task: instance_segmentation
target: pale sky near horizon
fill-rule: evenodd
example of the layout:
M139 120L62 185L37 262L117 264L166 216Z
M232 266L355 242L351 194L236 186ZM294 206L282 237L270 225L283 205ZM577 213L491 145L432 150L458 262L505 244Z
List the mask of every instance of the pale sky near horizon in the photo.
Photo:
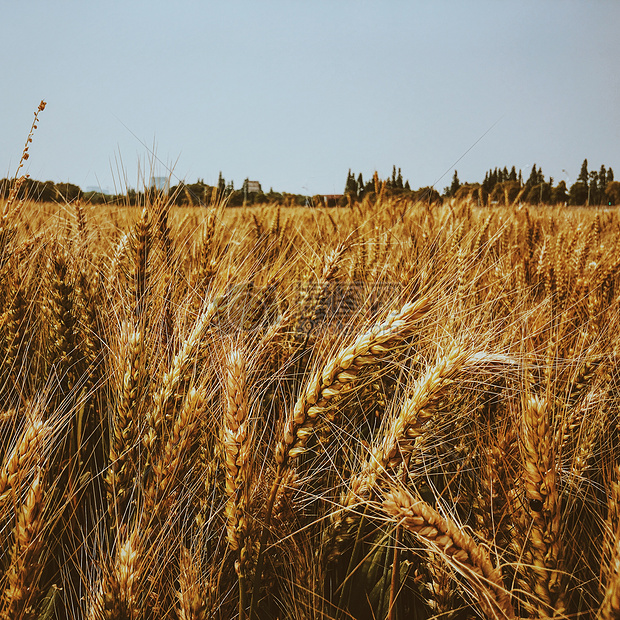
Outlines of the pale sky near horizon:
M465 1L249 1L209 2L35 0L3 4L0 31L3 46L0 109L0 178L13 176L38 102L47 100L25 169L33 178L120 191L140 184L140 170L185 181L216 183L219 171L238 188L246 177L261 181L263 189L307 194L342 193L348 168L369 178L375 169L385 178L396 164L414 188L434 184L442 192L456 167L461 180L481 181L489 168L517 165L527 177L533 163L540 165L545 176L574 183L584 157L597 171L601 164L613 167L620 180L620 2L609 0Z

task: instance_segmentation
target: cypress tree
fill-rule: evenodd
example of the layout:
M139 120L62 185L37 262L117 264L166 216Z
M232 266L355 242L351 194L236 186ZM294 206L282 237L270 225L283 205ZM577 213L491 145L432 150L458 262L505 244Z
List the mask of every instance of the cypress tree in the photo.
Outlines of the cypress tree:
M600 189L598 172L592 170L589 174L589 204L599 204L599 189Z
M488 170L485 174L485 176L482 185L483 188L488 191L489 177L489 175Z
M357 198L358 188L357 183L354 176L351 171L351 169L349 169L345 186L344 194L352 196L353 198Z
M513 165L510 171L508 179L510 181L516 182L517 180L517 175L516 170L514 165Z
M530 175L526 183L526 186L530 188L538 184L538 172L536 164L534 164L530 173Z
M583 183L587 188L588 184L588 163L587 159L584 159L581 168L577 181L579 183Z
M459 180L457 171L455 169L454 173L451 185L450 184L449 194L451 197L455 196L457 192L461 185L460 180ZM485 182L487 178L485 175Z

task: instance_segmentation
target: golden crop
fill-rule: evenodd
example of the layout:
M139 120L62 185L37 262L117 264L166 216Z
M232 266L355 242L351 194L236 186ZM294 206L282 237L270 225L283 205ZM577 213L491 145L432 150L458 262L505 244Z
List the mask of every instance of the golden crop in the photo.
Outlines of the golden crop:
M475 208L467 202L434 207L385 199L337 209L172 208L165 195L156 195L139 208L6 202L0 222L0 618L93 618L265 619L322 618L620 618L619 269L620 220L616 210L528 207Z

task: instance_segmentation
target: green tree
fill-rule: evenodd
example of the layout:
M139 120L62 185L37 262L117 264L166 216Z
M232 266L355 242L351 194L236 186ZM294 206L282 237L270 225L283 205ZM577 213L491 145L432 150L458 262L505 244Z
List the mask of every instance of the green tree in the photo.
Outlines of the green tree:
M574 205L585 205L587 201L588 197L588 186L581 181L577 181L570 187L569 194L569 204Z
M525 199L527 203L532 204L543 204L551 202L551 187L549 183L543 183L545 182L532 186L526 193Z
M589 178L588 167L588 160L584 158L579 175L576 182L581 183L587 187Z
M588 198L588 204L600 204L601 197L599 191L599 177L597 171L592 171L589 173Z
M60 183L55 185L56 192L58 198L67 202L70 202L77 199L81 197L82 193L81 189L76 185L69 183Z
M453 198L456 194L456 193L461 186L460 179L459 181L457 170L455 170L449 190L449 196Z
M569 198L565 180L561 180L556 187L551 190L551 204L563 204L567 203Z
M612 180L607 183L605 191L605 197L607 201L608 205L620 205L620 182Z
M51 202L55 200L57 196L57 193L55 185L52 181L43 182L26 179L24 184L26 188L26 193L30 199L40 202Z
M233 181L232 183L228 184L226 190L228 194L227 206L233 207L242 206L244 201L244 192L240 190L234 191Z
M575 183L569 188L569 203L572 205L584 205L588 202L589 184L588 161L584 158L580 172Z
M484 179L482 183L482 187L486 190L484 191L489 191L492 189L491 184L490 174L488 170L485 174L485 175ZM448 193L450 189L451 188L448 188Z
M402 175L401 170L402 169L398 168L398 175L397 175L395 187L398 189L404 189L403 179Z
M539 183L539 172L538 172L536 164L535 163L532 167L530 174L527 181L526 180L526 185L529 189L533 187Z
M362 173L360 172L357 179L357 196L360 200L362 198L364 193L365 193L365 188Z
M358 189L356 180L350 169L349 169L345 186L344 194L353 198L357 198Z
M521 187L517 181L511 181L509 180L502 183L497 183L494 188L490 196L491 201L500 204L510 205L514 203L518 197L521 190Z
M517 174L515 166L513 165L510 171L508 178L509 181L513 182L517 182Z
M471 200L476 202L480 206L487 205L488 194L484 189L480 183L463 183L455 195L457 200Z
M483 184L483 189L489 193L496 185L502 181L501 176L501 172L497 167L489 171L488 182L488 187Z
M441 202L441 197L438 191L431 187L422 187L412 193L412 199L415 201L424 202L430 204Z

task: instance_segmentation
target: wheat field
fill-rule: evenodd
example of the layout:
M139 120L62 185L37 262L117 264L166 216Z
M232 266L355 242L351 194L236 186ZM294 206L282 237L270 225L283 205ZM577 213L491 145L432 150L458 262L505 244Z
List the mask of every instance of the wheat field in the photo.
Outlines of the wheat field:
M204 209L175 208L164 194L147 196L140 207L27 203L11 198L3 205L0 226L0 613L1 619L235 619L620 618L620 446L618 441L620 326L618 282L620 219L616 210L514 206L490 209L454 202L438 207L383 198L338 209L229 208L216 203Z

